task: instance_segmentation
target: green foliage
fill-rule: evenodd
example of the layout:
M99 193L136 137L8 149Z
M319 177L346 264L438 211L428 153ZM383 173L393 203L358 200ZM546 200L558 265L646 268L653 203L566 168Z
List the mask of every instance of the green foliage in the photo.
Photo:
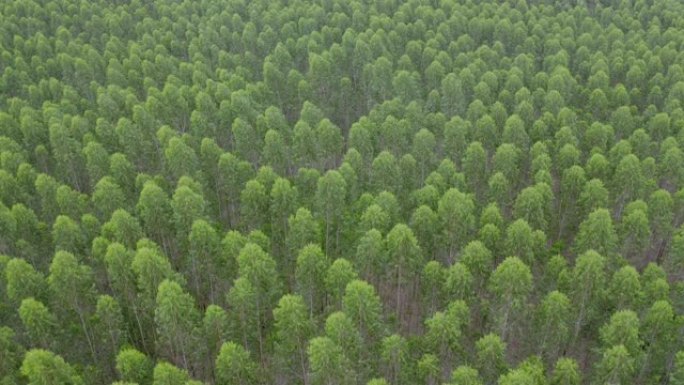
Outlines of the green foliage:
M317 384L347 384L352 383L354 375L350 368L351 364L339 345L327 337L316 337L309 342L308 355L312 373L312 383Z
M263 384L267 383L328 384L651 384L684 382L682 327L684 260L684 74L681 54L684 5L679 1L338 1L157 1L0 0L0 323L0 384Z
M119 375L122 380L142 385L152 383L153 363L147 356L133 348L125 348L120 351L116 357L116 369Z
M378 338L382 332L383 327L381 318L382 314L381 302L376 293L374 287L364 281L358 280L350 281L346 287L343 299L343 310L356 324L363 337L372 341Z
M674 368L670 375L669 379L670 383L677 385L684 383L684 353L680 351L676 353L674 364Z
M218 384L231 385L247 385L257 383L257 366L252 362L248 352L243 347L232 342L227 342L222 345L216 361L216 379Z
M617 345L603 352L601 360L597 365L597 369L596 379L598 383L606 383L625 384L630 383L635 370L635 360L629 353L627 348L623 345Z
M295 276L297 283L298 291L306 301L307 305L310 310L311 314L320 311L324 299L326 274L330 264L329 260L323 253L318 245L310 244L301 249L297 258Z
M84 383L81 378L71 366L64 361L62 357L46 350L34 349L27 352L23 360L21 367L21 374L28 379L28 383L32 385L45 385L56 384L75 385Z
M178 368L167 362L162 361L156 364L154 368L153 375L153 385L182 385L186 384L189 380L188 373Z
M550 382L553 385L579 385L581 382L581 376L577 362L573 359L569 358L561 358L556 362Z
M5 274L6 290L6 294L9 299L13 301L18 302L28 297L34 297L39 299L43 299L47 293L47 285L44 276L39 272L35 270L31 264L24 260L19 258L15 258L8 261L4 268Z
M35 345L47 348L53 343L52 329L58 324L56 318L44 304L30 297L21 301L18 311L21 321L31 340Z
M283 370L288 376L292 373L297 373L294 377L305 381L308 375L306 369L307 365L305 357L306 343L310 337L314 329L314 325L309 316L305 303L301 296L286 294L279 301L278 305L273 311L274 321L274 325L277 335L276 340L279 358L282 362Z
M494 383L501 373L505 371L507 367L505 356L506 344L496 335L491 333L482 337L475 343L476 351L476 365L485 383Z
M488 287L489 291L493 294L497 304L495 313L497 321L496 322L501 338L505 340L508 336L512 324L514 325L520 317L526 305L527 298L532 288L532 275L528 266L516 257L508 257L497 267L490 277Z
M199 321L199 315L196 309L192 296L184 292L180 285L174 281L164 280L159 286L156 298L155 321L159 338L157 347L161 356L185 368L191 368L189 355L193 352L197 325Z
M477 370L469 366L463 366L456 368L451 374L451 379L449 384L454 385L458 384L465 385L481 385L482 381L479 375Z

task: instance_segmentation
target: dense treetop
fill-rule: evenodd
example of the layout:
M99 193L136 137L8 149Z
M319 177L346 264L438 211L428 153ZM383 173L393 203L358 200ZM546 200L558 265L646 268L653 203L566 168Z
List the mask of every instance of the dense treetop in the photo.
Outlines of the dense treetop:
M0 384L132 384L475 385L684 384L684 3L676 0L570 0L566 1L378 0L6 0L0 2Z

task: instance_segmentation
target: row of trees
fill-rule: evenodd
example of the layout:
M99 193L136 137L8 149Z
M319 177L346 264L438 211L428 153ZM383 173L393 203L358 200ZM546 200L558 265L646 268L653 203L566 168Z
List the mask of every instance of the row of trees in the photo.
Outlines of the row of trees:
M12 0L0 3L0 383L5 384L366 384L684 384L684 226L684 55L684 7L678 1L400 1L158 1Z

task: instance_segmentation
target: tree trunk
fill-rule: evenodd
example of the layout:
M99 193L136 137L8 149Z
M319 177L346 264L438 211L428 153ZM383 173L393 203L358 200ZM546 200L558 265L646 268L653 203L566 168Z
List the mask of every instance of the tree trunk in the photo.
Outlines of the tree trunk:
M86 325L85 321L81 312L81 311L77 310L77 311L83 332L86 338L91 354L93 361L94 364L97 365L97 356L95 352L94 346Z

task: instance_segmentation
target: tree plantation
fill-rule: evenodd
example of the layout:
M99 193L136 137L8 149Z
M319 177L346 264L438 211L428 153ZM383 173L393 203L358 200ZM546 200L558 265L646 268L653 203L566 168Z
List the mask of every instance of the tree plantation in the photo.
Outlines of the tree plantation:
M0 385L51 385L684 385L684 3L676 0L0 0Z

